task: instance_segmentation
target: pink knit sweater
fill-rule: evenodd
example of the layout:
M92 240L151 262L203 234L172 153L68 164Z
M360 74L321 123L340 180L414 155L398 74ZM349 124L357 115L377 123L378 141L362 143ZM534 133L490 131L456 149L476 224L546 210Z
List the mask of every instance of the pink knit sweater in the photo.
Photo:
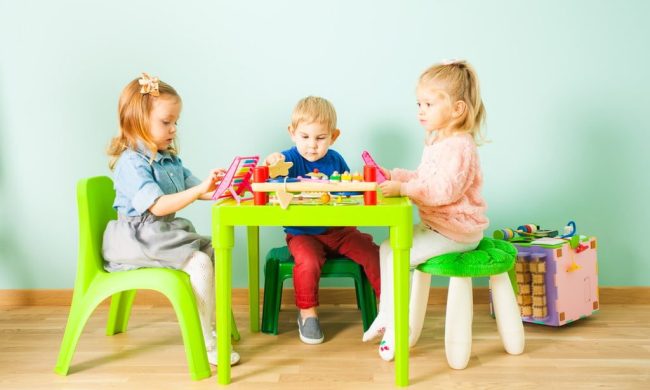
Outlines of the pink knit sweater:
M423 223L447 237L458 242L468 243L480 240L489 223L485 214L486 204L481 195L482 179L477 148L471 135L464 132L444 138L435 140L432 144L425 146L420 164L415 172L398 168L391 171L391 179L403 182L401 189L402 194L408 196L419 209L420 218Z

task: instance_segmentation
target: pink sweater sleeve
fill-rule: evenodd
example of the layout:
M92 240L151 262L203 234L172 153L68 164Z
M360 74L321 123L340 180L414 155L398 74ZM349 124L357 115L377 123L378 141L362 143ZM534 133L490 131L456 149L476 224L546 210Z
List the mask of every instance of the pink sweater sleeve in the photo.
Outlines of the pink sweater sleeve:
M417 172L399 168L394 169L390 171L391 176L391 180L393 180L402 182L406 182L416 177L416 173Z
M418 168L415 175L402 185L402 192L416 202L426 206L441 206L451 204L458 201L465 193L472 181L475 173L476 150L474 145L467 142L467 138L457 137L452 137L441 142L435 150L426 151L422 162Z

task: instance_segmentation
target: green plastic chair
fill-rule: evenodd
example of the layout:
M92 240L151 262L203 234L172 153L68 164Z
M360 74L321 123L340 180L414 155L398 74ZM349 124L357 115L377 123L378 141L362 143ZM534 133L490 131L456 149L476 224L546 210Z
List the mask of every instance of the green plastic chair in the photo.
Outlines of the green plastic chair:
M281 306L283 282L292 277L295 263L287 247L273 248L266 256L262 326L262 333L278 335L278 319ZM368 329L377 315L377 304L375 294L361 266L347 258L333 258L326 261L321 272L321 277L350 277L354 279L357 302L357 306L361 311L364 331Z
M79 226L79 247L77 273L71 307L55 370L59 375L67 375L76 346L87 320L98 305L108 297L112 297L106 330L108 336L126 331L132 305L137 289L148 289L160 292L169 299L176 313L182 333L188 365L192 379L197 380L209 377L211 373L204 342L194 294L187 273L177 270L158 268L144 268L135 270L109 273L103 269L102 244L103 233L108 222L117 217L112 205L115 195L112 180L104 175L80 180L77 185L77 195ZM239 341L239 335L232 315L232 336Z

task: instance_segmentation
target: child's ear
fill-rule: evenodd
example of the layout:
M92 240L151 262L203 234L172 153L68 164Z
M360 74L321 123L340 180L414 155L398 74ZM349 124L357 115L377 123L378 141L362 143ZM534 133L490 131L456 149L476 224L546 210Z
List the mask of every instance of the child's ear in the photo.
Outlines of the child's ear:
M340 130L338 129L334 129L331 134L331 144L333 144L337 138L338 138L340 134Z
M459 100L454 103L452 109L453 107L452 116L455 118L463 117L462 116L465 112L467 106L465 102L461 100Z
M292 141L294 141L294 130L292 126L290 124L287 129L289 134Z

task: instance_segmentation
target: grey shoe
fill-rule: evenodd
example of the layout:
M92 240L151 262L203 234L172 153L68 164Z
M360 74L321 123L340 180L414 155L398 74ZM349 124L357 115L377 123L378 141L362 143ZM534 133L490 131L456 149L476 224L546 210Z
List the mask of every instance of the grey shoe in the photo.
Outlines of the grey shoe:
M299 329L299 333L301 341L307 344L319 344L323 342L324 336L321 330L318 318L314 317L308 317L303 321L299 312L297 319Z

